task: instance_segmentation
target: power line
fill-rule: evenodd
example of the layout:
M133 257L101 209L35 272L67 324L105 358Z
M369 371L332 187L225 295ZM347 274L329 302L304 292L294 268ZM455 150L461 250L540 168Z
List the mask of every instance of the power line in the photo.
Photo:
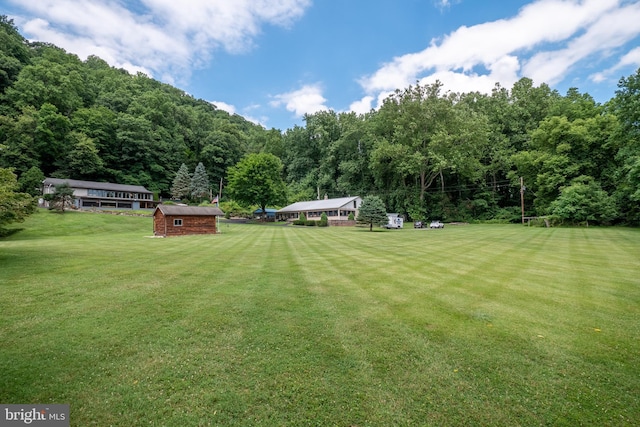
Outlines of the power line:
M487 189L500 188L516 188L520 187L516 184L512 184L512 182L508 180L504 180L490 183L481 184L473 185L468 185L464 184L453 186L449 185L444 187L444 189L441 187L432 187L425 189L425 192L432 193L452 193L464 191L470 191Z

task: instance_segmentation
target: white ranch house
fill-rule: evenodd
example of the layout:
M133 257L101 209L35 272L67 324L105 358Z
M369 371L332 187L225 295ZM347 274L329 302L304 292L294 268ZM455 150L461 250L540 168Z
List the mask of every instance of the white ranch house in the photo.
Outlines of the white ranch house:
M283 221L293 221L299 219L303 212L308 220L320 220L322 213L326 213L329 221L347 221L350 214L357 218L362 199L358 196L329 199L327 198L320 200L297 202L278 210L276 214L278 220Z

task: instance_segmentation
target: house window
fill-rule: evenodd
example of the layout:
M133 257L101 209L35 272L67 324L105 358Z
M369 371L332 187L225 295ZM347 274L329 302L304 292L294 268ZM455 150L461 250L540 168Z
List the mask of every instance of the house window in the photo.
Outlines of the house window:
M181 219L174 219L174 226L182 226L183 224L183 220Z

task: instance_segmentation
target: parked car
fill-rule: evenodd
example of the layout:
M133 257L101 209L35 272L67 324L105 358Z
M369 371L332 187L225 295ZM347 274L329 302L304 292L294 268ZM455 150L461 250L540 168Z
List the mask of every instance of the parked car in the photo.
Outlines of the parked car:
M437 220L436 221L432 221L430 224L430 228L444 228L444 223L441 222Z
M414 228L425 228L425 224L421 221L415 221L414 224Z

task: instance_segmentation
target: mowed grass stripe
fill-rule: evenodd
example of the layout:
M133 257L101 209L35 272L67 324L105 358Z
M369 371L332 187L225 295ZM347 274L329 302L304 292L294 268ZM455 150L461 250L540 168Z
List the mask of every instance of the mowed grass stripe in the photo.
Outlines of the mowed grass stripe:
M318 250L314 252L310 250L301 250L302 253L308 253L306 254L315 253L328 253L328 251L326 251ZM533 260L529 259L528 262L532 262L531 261L535 263L538 260L534 258ZM519 345L513 346L516 348L521 348L521 344L517 344ZM530 335L532 331L528 331L527 334ZM316 258L313 259L316 260ZM313 281L313 279L310 280ZM527 364L523 365L526 366L526 365Z
M409 345L402 323L392 320L387 307L371 294L366 286L357 280L357 275L352 275L353 265L348 268L334 267L358 252L344 241L354 238L346 230L322 230L321 238L310 239L306 232L297 235L296 242L291 244L299 249L302 244L304 249L296 253L306 254L306 261L316 269L310 290L317 295L315 304L320 312L326 312L328 323L322 335L326 343L324 352L334 360L332 364L326 367L324 375L332 383L337 381L333 377L337 375L342 384L347 377L350 388L341 387L342 392L336 409L350 415L366 416L375 424L385 419L400 418L417 422L425 417L421 410L407 408L411 393L403 387L399 387L400 378L391 367L406 365L408 359L395 355L398 342L403 342L403 347ZM361 254L361 259L354 258L354 262L371 262L373 253ZM378 349L372 351L369 344L372 340L376 340ZM304 242L311 242L316 249L312 251ZM368 250L375 249L375 245L366 245ZM370 263L365 268L375 268ZM322 281L317 279L324 276Z
M448 357L437 337L442 337L438 330L446 324L446 316L440 318L433 324L416 322L410 317L405 316L399 317L397 313L402 313L401 304L388 299L386 295L380 296L380 291L387 286L399 286L391 278L396 272L391 270L388 275L382 273L382 278L369 286L368 293L372 296L371 289L378 295L373 304L365 305L373 310L376 305L385 307L385 316L377 314L375 318L365 323L361 331L350 334L346 327L342 327L350 337L341 341L353 343L352 348L357 348L372 340L377 340L378 346L383 348L376 354L368 353L365 359L374 371L371 382L381 384L382 389L393 395L394 399L380 399L383 409L394 414L403 413L407 417L407 405L419 408L410 419L428 418L429 409L432 405L446 407L459 405L463 400L454 405L450 400L428 399L422 401L414 391L405 396L406 385L412 383L409 378L424 370L424 378L430 378L429 382L418 387L421 392L431 391L434 384L433 379L443 375L447 377L454 372L455 366L448 365L453 358ZM381 255L377 252L367 254L368 260L380 261L379 256L389 257L386 252ZM420 316L424 317L426 310L431 310L430 303L422 306ZM436 381L437 387L442 390L449 383ZM393 412L384 403L393 400ZM457 395L454 389L446 393L452 398ZM352 313L354 319L363 318L359 313ZM410 281L401 281L399 285L404 286ZM375 248L381 245L367 245L368 248ZM354 323L346 321L345 326ZM376 238L386 238L379 234ZM403 288L397 291L403 293Z
M0 401L72 402L72 419L80 425L426 425L632 424L638 411L640 312L637 231L621 229L548 229L513 226L463 226L434 230L398 230L369 232L363 229L313 228L224 224L220 235L150 240L150 219L77 214L66 217L40 212L24 225L26 231L0 242L0 262L5 273L0 280ZM48 253L64 254L39 262Z
M386 312L392 314L367 325L367 330L371 331L374 324L378 326L373 335L365 340L374 339L387 343L383 348L382 352L374 355L370 354L369 358L374 360L379 381L387 391L393 390L393 405L399 413L407 414L406 406L423 408L421 412L417 410L411 419L428 419L434 408L438 408L437 412L446 420L448 411L452 409L456 411L465 406L474 406L483 407L490 399L483 397L481 393L470 400L460 396L457 388L462 386L449 381L461 365L456 363L457 356L464 344L455 342L456 351L450 351L453 342L449 334L465 334L459 329L469 329L468 325L462 328L448 325L459 325L459 319L451 315L451 305L443 308L433 304L432 297L422 292L410 291L420 288L406 271L390 268L391 265L403 266L401 258L395 259L393 254L377 252L378 258L373 254L369 254L368 258L378 262L380 255L392 259L383 270L377 269L381 277L369 286L378 296L376 303L386 306ZM426 383L409 387L413 391L406 396L404 392L414 375L430 379ZM408 240L402 245L405 250L412 250L412 244L420 243L409 239L418 235L402 236ZM466 389L474 389L474 380L465 380L461 381ZM392 286L401 297L391 297L385 289ZM438 398L431 398L434 388L440 391ZM479 421L483 417L472 412L469 414ZM501 418L499 411L493 415L497 420ZM381 240L389 236L376 235ZM470 317L462 316L464 320L471 320L475 323ZM413 271L424 272L420 267ZM352 340L362 345L364 341ZM382 244L367 247L382 247ZM406 310L409 305L414 310ZM476 335L478 331L474 330L472 334ZM398 281L394 277L403 278ZM397 387L401 383L405 387Z

